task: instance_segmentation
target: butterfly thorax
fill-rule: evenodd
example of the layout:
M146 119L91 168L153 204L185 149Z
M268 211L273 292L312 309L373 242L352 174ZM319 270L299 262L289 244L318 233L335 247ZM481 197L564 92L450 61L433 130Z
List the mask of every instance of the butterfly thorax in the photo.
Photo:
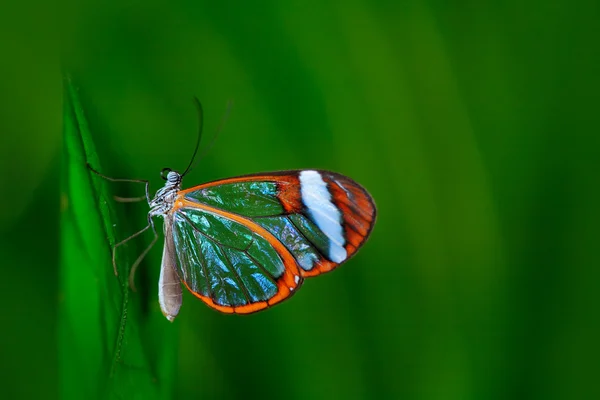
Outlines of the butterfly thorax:
M173 207L181 186L182 175L175 171L171 171L167 174L165 186L157 191L154 197L149 204L150 208L149 215L151 217L160 215L163 216L169 212Z

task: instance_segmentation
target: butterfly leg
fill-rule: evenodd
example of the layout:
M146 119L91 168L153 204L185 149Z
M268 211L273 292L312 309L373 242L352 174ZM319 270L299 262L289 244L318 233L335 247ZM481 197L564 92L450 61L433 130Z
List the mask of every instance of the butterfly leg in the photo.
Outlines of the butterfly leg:
M113 182L120 182L143 183L145 186L145 197L148 203L152 202L151 201L149 190L149 181L146 180L128 179L115 178L109 177L97 171L88 163L87 164L88 169L97 175L106 180ZM119 198L115 197L115 201L121 201L118 199L124 199L120 202L125 202L140 201L138 200L131 200L131 198L123 198L119 197ZM136 197L132 199L137 199Z
M138 202L146 199L146 197L145 196L133 197L131 198L127 197L115 196L117 195L113 196L114 200L121 203L127 203Z
M154 237L149 246L141 253L133 264L132 264L129 276L129 286L135 293L136 289L134 279L137 268L141 262L147 254L155 244L158 239L158 235L155 228L153 219L149 215L148 220L148 226L142 231L144 231L151 227L154 234Z
M118 247L126 243L132 239L140 235L150 228L154 228L153 224L150 224L145 227L139 231L135 233L123 240L114 245L112 249L112 260L114 272L117 277L118 275L117 267L116 264L116 251Z

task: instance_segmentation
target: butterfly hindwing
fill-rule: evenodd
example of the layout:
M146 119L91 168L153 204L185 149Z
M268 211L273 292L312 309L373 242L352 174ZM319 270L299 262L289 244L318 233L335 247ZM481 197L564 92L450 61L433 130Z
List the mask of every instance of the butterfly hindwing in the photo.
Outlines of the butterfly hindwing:
M177 272L189 290L212 307L223 312L248 313L258 311L289 297L302 282L303 277L314 276L331 270L351 257L367 238L375 220L375 207L369 194L358 184L346 177L331 172L310 170L306 171L291 171L238 177L208 183L179 192L173 211L173 235L177 256Z
M189 290L212 307L224 312L249 313L263 309L284 299L300 284L301 277L292 256L264 229L249 220L241 219L236 215L217 212L209 206L198 205L182 207L174 213L173 234L176 246L178 274Z

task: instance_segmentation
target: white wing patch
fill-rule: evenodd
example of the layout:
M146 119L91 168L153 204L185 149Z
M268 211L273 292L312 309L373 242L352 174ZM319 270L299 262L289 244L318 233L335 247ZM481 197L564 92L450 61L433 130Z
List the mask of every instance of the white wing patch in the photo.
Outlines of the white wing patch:
M304 204L318 227L330 240L329 253L329 259L339 264L347 258L347 252L344 246L345 242L341 222L341 211L331 202L331 196L326 184L323 180L321 174L316 171L307 170L300 172L299 177L301 189L301 197Z

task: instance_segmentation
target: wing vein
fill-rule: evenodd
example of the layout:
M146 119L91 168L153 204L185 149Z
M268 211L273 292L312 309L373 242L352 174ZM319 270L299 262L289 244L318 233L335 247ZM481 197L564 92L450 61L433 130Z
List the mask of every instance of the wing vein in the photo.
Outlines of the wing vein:
M234 278L238 283L243 293L245 298L246 298L247 304L252 304L252 301L246 287L245 286L233 264L227 255L227 254L223 248L222 245L218 244L218 246L222 253L226 263L231 269L233 273L234 277Z
M218 245L221 245L225 247L240 251L243 251L243 249L240 249L234 246L228 245L219 241L215 238L213 238L209 236L194 226L193 222L184 214L182 212L182 217L190 224L195 231L199 233L203 236L212 241Z
M210 298L214 300L214 293L213 295L211 284L210 285L209 272L206 263L202 262L202 246L200 250L200 254L198 260L198 261L202 270L204 274L204 277L206 281L207 288L207 292ZM200 245L201 246L201 242Z
M263 271L264 274L271 280L273 284L277 285L278 278L277 278L270 273L261 263L250 254L246 251L244 251L244 255L245 254L249 257L251 261L253 261L256 266ZM284 270L285 268L285 263L284 265ZM284 273L285 275L285 270Z
M199 241L198 245L200 246L200 251L198 257L198 262L203 272L204 278L206 281L208 296L209 298L213 299L213 294L211 288L208 270L206 266L202 261L203 256L202 251L202 243ZM193 225L187 217L182 213L178 213L177 215L185 219L192 227L198 233L202 234L202 232L198 231ZM180 259L181 264L183 264L183 260L181 260L177 251L176 250L177 258ZM189 265L188 268L193 268L193 266ZM190 243L190 245L194 245L197 243ZM172 232L176 232L175 228ZM190 277L191 279L191 270L190 272ZM193 238L196 239L196 237Z
M329 261L331 261L328 257L324 255L322 251L307 237L294 222L293 220L289 218L289 216L284 217L295 227L298 232L311 246L321 257Z

